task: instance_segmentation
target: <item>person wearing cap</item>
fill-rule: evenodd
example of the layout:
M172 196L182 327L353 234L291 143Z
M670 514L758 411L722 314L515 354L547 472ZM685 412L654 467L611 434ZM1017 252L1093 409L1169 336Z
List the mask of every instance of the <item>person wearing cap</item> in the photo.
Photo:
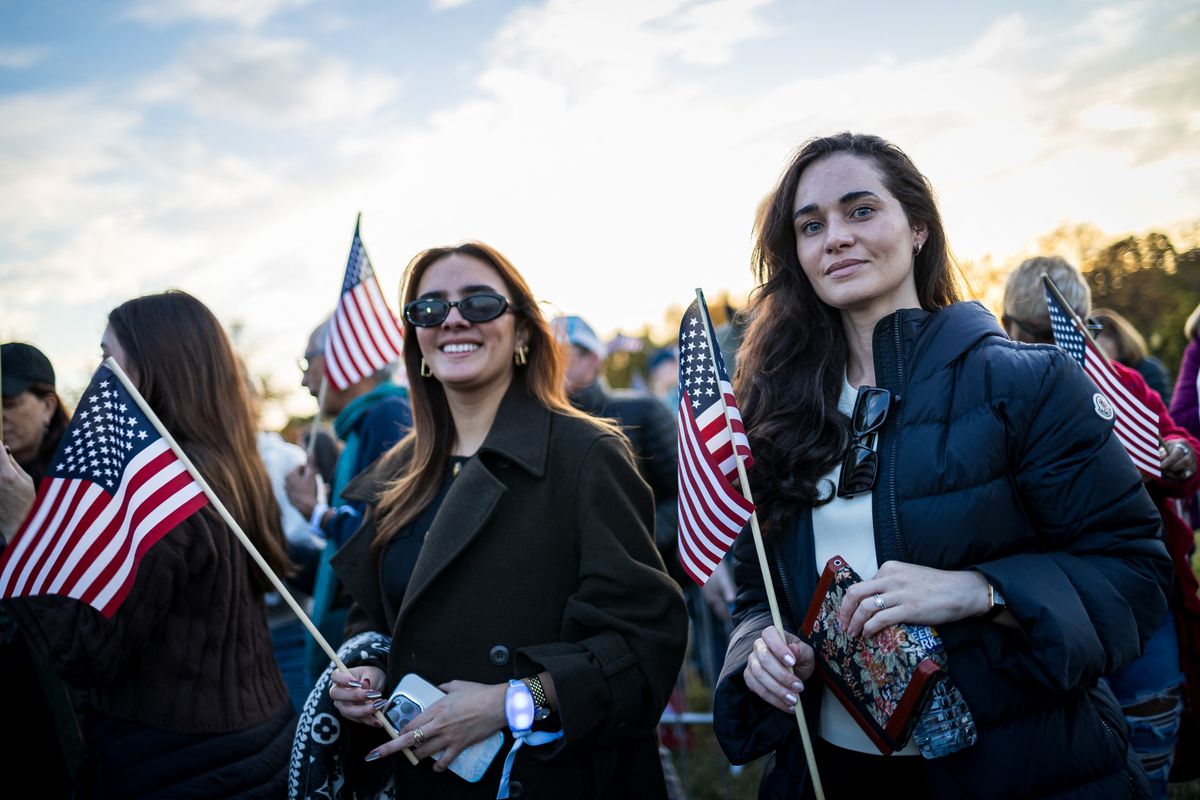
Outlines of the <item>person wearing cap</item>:
M0 345L0 371L3 377L3 440L20 466L36 483L44 473L69 422L69 416L61 399L56 393L54 370L48 359L40 350L26 343L11 342Z
M34 500L34 488L47 469L69 420L65 405L56 392L54 371L47 357L37 348L25 343L11 342L0 345L0 373L2 377L4 454L0 456L0 533L6 540L14 534Z
M45 354L27 343L11 342L0 345L0 374L2 378L4 447L0 449L0 551L10 542L34 504L36 483L46 470L70 419L64 404L55 391L55 373ZM5 709L12 719L22 721L21 736L14 736L0 751L0 771L16 775L34 762L43 766L38 778L40 795L48 798L71 797L71 775L78 770L82 743L74 713L72 692L47 667L8 614L0 611L0 683L27 687L9 699Z
M631 442L641 477L649 484L655 499L655 543L672 577L683 585L684 574L676 556L677 538L677 460L675 424L672 416L650 393L631 390L609 390L600 379L607 350L592 327L582 317L571 315L556 318L551 324L558 339L566 351L565 386L572 406L595 417L614 419Z

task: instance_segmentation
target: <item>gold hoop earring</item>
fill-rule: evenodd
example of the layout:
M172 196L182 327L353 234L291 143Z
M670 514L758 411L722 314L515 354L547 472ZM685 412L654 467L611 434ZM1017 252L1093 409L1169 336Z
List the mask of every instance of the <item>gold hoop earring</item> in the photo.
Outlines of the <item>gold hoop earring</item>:
M420 361L420 366L419 373L422 378L428 378L432 377L432 370L422 357Z
M516 347L514 351L514 363L518 366L522 366L527 364L528 346L523 344Z

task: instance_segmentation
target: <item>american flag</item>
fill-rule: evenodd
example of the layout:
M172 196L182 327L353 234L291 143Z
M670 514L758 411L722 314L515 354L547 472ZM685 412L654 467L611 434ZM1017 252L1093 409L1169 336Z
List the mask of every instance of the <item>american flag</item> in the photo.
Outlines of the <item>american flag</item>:
M360 237L357 221L341 293L329 328L325 354L326 376L339 391L372 375L399 357L402 346L402 331L384 298Z
M0 598L50 594L78 598L110 618L130 591L143 553L172 529L208 502L202 490L109 368L102 366L92 378L63 437L46 476L40 483L33 508L0 560Z
M1136 466L1144 473L1156 477L1161 476L1161 458L1159 454L1158 418L1122 385L1112 367L1090 338L1084 335L1076 316L1060 304L1054 292L1046 286L1046 299L1056 344L1074 358L1096 385L1110 406L1107 410L1097 401L1096 411L1107 415L1111 413L1114 423L1114 431Z
M679 556L684 569L700 586L706 582L753 513L755 507L732 484L738 478L737 456L742 456L747 467L752 463L749 445L711 322L707 322L707 307L702 317L700 310L702 296L690 305L681 322L679 349L679 378L680 400L678 411L679 485L678 500L679 526ZM732 428L726 422L722 396L727 407Z

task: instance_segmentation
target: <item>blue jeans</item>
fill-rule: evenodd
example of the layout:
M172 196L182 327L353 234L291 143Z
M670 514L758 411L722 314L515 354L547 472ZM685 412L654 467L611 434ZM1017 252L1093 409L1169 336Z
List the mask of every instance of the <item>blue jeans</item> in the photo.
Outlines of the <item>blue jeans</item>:
M1185 680L1180 668L1180 659L1174 621L1169 611L1148 642L1141 657L1106 677L1110 687L1123 708L1129 732L1130 745L1138 756L1156 797L1166 800L1168 777L1172 765L1183 705L1180 689ZM1139 709L1147 704L1150 709Z

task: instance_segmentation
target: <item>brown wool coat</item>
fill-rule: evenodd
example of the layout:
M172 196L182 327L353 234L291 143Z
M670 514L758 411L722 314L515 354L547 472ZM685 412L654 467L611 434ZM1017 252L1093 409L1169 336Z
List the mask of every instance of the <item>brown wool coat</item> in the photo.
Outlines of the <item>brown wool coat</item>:
M387 669L389 693L401 676L412 671L435 684L457 679L497 685L545 670L554 678L564 738L553 744L522 748L512 772L514 798L630 797L665 797L654 730L680 667L687 640L687 620L681 593L665 572L652 538L654 511L650 490L638 474L625 443L588 420L550 412L515 383L504 398L486 442L455 479L426 538L398 614L390 615L381 590L378 559L370 545L376 534L373 508L360 530L334 558L334 568L355 600L346 633L376 630L393 636ZM509 738L482 781L471 785L452 773L433 774L427 762L413 769L400 757L392 758L403 797L494 797ZM373 503L396 473L378 467L348 487L345 496L357 495Z

